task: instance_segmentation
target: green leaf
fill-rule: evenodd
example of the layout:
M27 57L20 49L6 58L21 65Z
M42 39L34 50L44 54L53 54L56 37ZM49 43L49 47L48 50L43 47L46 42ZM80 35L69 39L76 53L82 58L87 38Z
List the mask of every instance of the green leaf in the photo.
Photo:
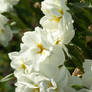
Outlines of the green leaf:
M82 71L82 65L84 61L84 58L82 50L77 46L73 44L68 45L66 47L68 48L69 54L72 56L68 58L66 62L67 67L71 67L73 69L74 66L76 68L77 67L81 69Z
M80 85L74 85L71 87L78 91L79 90L83 88L89 89L87 87Z
M0 81L1 83L4 82L11 80L13 77L14 79L14 74L12 74L14 73L10 74L6 76L2 79Z

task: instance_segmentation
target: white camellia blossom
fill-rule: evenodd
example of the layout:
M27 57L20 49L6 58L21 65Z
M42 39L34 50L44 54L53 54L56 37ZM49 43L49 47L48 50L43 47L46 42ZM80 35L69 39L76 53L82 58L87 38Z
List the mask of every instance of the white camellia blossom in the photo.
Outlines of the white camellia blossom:
M15 5L20 1L18 0L0 0L0 13L6 12L13 8L13 5Z
M9 26L7 25L6 25L8 21L8 19L4 16L0 14L0 43L5 46L7 46L9 41L11 40L13 35L11 30Z

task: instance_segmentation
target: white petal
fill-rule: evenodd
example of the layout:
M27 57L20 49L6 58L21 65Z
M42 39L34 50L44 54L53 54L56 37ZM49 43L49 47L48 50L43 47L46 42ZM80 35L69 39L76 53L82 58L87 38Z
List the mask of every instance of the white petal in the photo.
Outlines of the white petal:
M86 59L84 63L83 62L83 67L85 72L92 71L92 60Z

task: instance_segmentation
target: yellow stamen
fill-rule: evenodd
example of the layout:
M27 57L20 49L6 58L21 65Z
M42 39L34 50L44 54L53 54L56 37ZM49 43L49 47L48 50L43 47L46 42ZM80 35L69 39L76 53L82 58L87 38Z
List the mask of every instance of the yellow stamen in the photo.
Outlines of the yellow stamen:
M24 69L25 71L26 67L25 64L23 63L25 62L23 62L20 68Z
M36 84L33 85L36 87L38 87L38 85Z
M52 83L50 81L49 86L49 87L53 87Z
M64 13L62 9L57 10L63 15Z
M59 17L54 16L51 20L52 21L54 21L59 22L62 17L63 16Z
M40 88L34 88L32 92L40 92Z
M58 45L59 44L61 40L57 40L55 44Z
M44 51L43 54L44 55L46 55Z
M40 51L36 52L40 54L41 54L45 48L44 48L42 44L37 44L37 47L40 48Z
M50 81L49 86L49 87L53 87L53 85ZM58 88L57 89L56 87L55 92L58 92Z
M53 21L59 22L60 20L61 18L62 20L62 16L58 17L56 16L52 16L54 17L50 20ZM64 13L62 9L57 10L63 15Z

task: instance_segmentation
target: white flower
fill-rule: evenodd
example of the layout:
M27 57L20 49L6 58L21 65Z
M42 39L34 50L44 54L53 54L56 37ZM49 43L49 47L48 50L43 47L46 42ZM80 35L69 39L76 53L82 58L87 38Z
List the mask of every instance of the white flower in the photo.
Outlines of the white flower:
M7 46L9 41L12 39L12 32L9 26L7 25L6 25L8 21L8 19L4 16L0 14L0 43L5 46Z
M22 74L25 73L27 73L35 71L40 72L49 77L50 78L54 77L52 78L56 80L54 81L59 81L61 77L62 74L60 73L63 73L63 77L66 71L66 68L64 67L60 68L58 67L62 66L62 61L61 63L62 59L61 61L62 57L62 56L61 57L61 58L59 57L58 58L57 60L57 58L55 57L58 53L55 54L55 56L53 56L53 52L52 55L46 58L46 60L43 60L45 61L39 63L39 64L36 63L40 61L36 61L36 62L31 60L32 58L30 55L29 51L28 53L29 49L28 48L28 50L24 52L18 52L20 53L16 52L9 53L9 56L12 61L11 63L11 67L15 69L14 73L17 78ZM62 53L61 51L61 55L63 54ZM59 59L59 58L61 59L60 60L58 60ZM60 48L59 49L60 51Z
M84 73L82 77L83 78L76 79L78 80L74 83L76 84L77 82L77 86L79 84L80 85L84 87L85 88L83 88L76 92L92 92L92 76L91 78L92 74L92 69L91 71L92 64L92 60L86 59L84 63L83 62Z
M64 17L63 15L62 21L61 19L60 23L55 24L55 27L52 22L45 22L47 21L42 19L41 22L43 23L40 23L44 26L44 30L45 28L48 33L48 37L49 41L51 41L52 44L56 44L54 43L59 44L68 44L73 38L75 34L75 30L74 30L72 22L73 22L72 19L71 15L68 13L66 13Z
M32 63L31 59L29 55L29 52L27 51L23 52L22 51L18 52L12 52L8 54L10 59L12 60L11 65L12 68L15 69L14 73L17 78L18 76L19 78L20 74L28 72L31 72L32 68ZM29 57L28 58L28 56L29 56Z
M22 92L20 91L27 92L66 92L70 91L71 92L75 92L75 90L71 88L71 87L67 85L68 81L68 76L69 78L68 74L66 70L65 69L62 73L61 71L61 79L58 81L56 81L52 78L46 77L46 75L45 74L33 72L28 74L22 74L18 77L16 85L17 86L16 91L17 92Z
M92 74L92 60L90 60L86 59L83 65L84 71L85 72L82 79L83 81L84 86L85 86L90 89L92 86L92 76L91 78Z
M46 39L47 32L43 30L38 27L37 26L36 31L30 32L25 33L22 39L23 41L22 45L21 43L21 48L20 52L15 52L9 53L9 57L12 61L11 63L11 67L15 69L15 76L17 76L21 73L31 71L31 72L34 71L46 72L47 73L49 77L53 77L56 78L57 74L59 74L61 70L58 68L59 66L64 64L65 58L64 52L63 51L62 46L57 46L59 45L54 46L49 43L48 39Z
M54 15L59 16L57 17L61 17L62 14L63 16L64 12L64 11L69 10L67 6L66 5L66 0L44 0L41 5L42 5L41 9L46 16L50 17Z
M77 78L75 82L74 80L67 69L64 65L65 57L64 51L66 52L69 57L68 51L64 44L68 44L72 39L74 36L75 32L73 26L73 21L71 15L67 12L68 8L66 5L66 0L46 0L42 2L42 7L41 9L45 15L41 20L40 23L43 27L43 29L39 27L36 27L34 31L24 33L24 35L22 38L21 49L19 52L15 52L9 53L9 56L12 62L11 61L11 66L14 70L15 69L14 73L17 80L16 87L17 85L16 92L76 92L75 89L72 88L72 85L76 83L77 83ZM16 4L11 1L13 0L9 0L8 2L9 4L12 3L7 9L12 8L12 5ZM78 82L79 84L79 79Z
M60 65L64 63L65 59L65 57L62 47L56 46L54 46L48 41L47 36L48 38L47 34L49 34L44 30L43 30L38 27L37 27L34 32L26 32L23 37L22 39L23 43L21 46L21 50L22 50L26 51L24 50L29 49L30 53L32 57L30 57L34 59L32 60L36 63L35 64L39 65L40 61L41 62L47 61L49 64L52 63L58 65ZM57 59L58 57L58 61Z
M16 88L16 92L22 92L20 91L25 92L53 92L53 90L56 90L57 86L53 79L50 79L46 77L41 74L37 73L33 72L35 73L28 74L24 74L19 77L17 82L16 85L17 86L19 87Z
M12 6L17 4L19 0L0 0L0 13L6 12L13 8L14 7Z
M62 39L60 40L62 40L64 44L68 44L73 38L75 34L75 31L73 27L73 21L71 15L68 13L66 13L64 17L63 15L63 20L62 18L60 25L59 26L59 30L61 33L62 38L61 36Z
M65 5L65 0L46 0L42 2L42 8L41 9L45 15L41 20L40 23L44 28L54 31L54 30L58 30L57 27L58 29L58 25L62 19L65 14L66 10L68 10L68 9L64 7L68 7Z
M42 8L41 8L43 12L45 15L40 21L40 23L43 27L43 28L47 30L49 34L51 32L52 37L53 37L52 39L57 42L61 42L62 43L67 44L73 39L75 32L73 26L73 21L71 15L66 11L69 10L66 5L65 2L65 0L53 0L55 1L51 0L46 0L42 2Z
M39 65L39 63L45 60L45 58L49 56L52 50L52 45L48 42L46 38L47 38L46 35L45 30L44 32L41 28L37 27L34 32L26 32L23 37L22 39L23 43L22 45L21 43L21 50L25 50L23 51L29 50L30 54L28 55L31 55L32 60L36 63L33 63Z
M52 78L57 82L61 81L62 78L64 83L62 84L65 85L67 84L67 82L66 80L68 80L68 77L69 73L65 67L66 66L62 66L61 68L58 66L53 65L55 64L48 64L45 62L46 63L41 63L39 69L40 67L39 72L45 75L50 78ZM63 75L62 76L62 74L63 74ZM58 76L57 77L57 75L58 75Z

